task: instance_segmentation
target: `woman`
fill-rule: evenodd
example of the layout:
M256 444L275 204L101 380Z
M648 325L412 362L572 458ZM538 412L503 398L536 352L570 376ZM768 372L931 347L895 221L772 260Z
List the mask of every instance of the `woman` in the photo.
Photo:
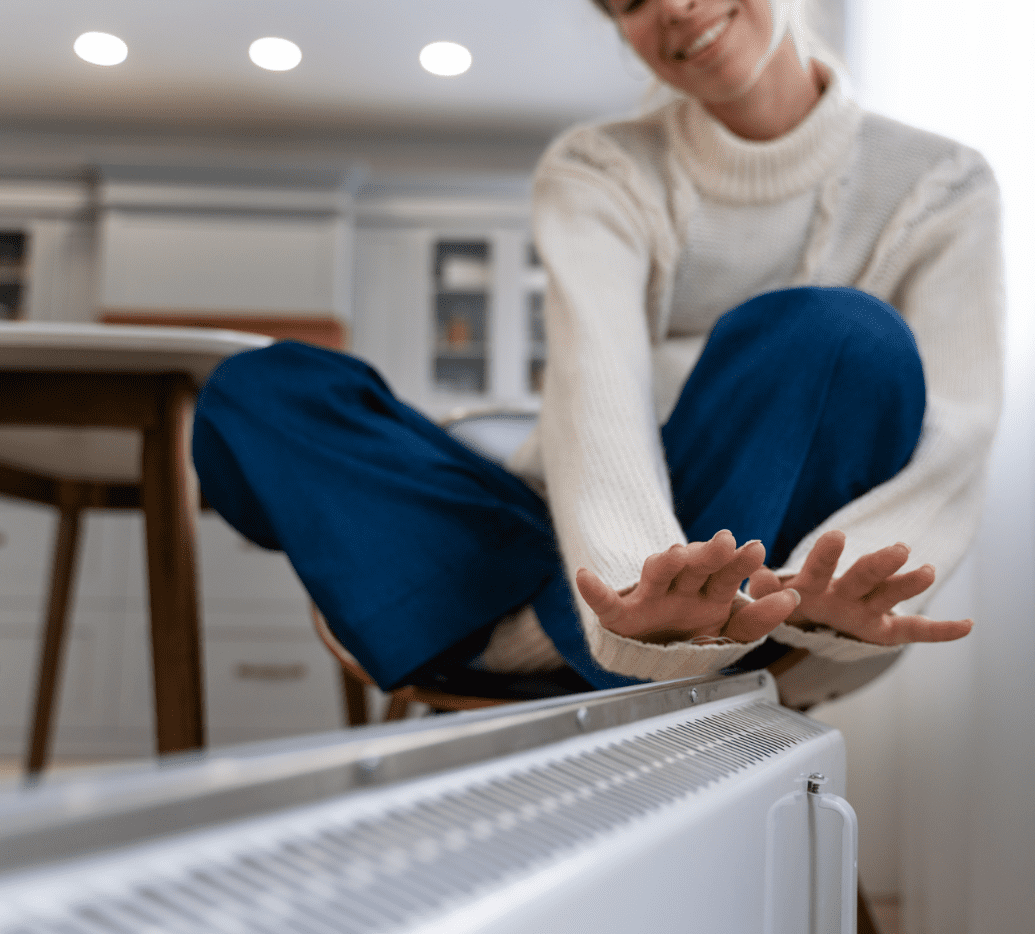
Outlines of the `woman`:
M257 542L285 549L336 635L384 686L482 669L535 672L567 665L594 688L765 664L790 648L806 649L829 681L832 667L866 666L911 642L957 639L970 631L970 620L935 622L916 614L939 570L946 575L960 559L977 525L982 472L996 421L1001 381L998 205L992 174L978 155L956 144L862 112L843 95L832 69L801 54L792 4L766 0L596 0L655 74L681 95L643 119L578 128L558 140L540 162L535 185L535 240L550 276L546 319L550 349L540 424L507 473L470 453L394 399L377 377L359 362L292 344L234 358L216 373L200 399L194 451L204 491L228 520ZM802 705L830 693L830 683L817 685ZM544 480L549 510L531 488Z

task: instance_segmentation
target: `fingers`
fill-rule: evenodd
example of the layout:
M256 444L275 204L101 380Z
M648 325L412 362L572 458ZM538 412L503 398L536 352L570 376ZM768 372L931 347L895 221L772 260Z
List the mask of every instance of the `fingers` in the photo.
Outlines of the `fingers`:
M687 565L688 559L686 546L674 545L664 552L650 555L644 562L638 587L642 595L650 597L659 597L672 590Z
M738 549L728 563L709 577L704 588L704 592L708 599L715 602L727 603L732 600L743 581L761 568L765 558L765 548L761 541L755 540L746 543Z
M766 596L737 610L731 617L724 631L724 635L739 642L751 642L764 636L785 620L799 605L801 598L795 589L784 589Z
M683 547L686 559L684 568L673 582L673 589L682 594L697 593L704 587L710 576L721 569L733 559L737 551L736 543L733 534L727 530L719 530L709 542L692 542Z
M935 568L928 564L907 573L890 577L876 586L866 597L866 603L877 611L886 613L899 602L915 596L926 590L935 582Z
M902 567L908 559L910 550L904 543L898 543L859 558L835 584L835 589L839 595L849 600L859 600L865 597Z
M835 529L820 536L807 556L802 569L796 577L795 586L803 591L821 593L828 587L845 546L845 534Z
M580 568L576 574L576 585L583 598L600 620L601 624L606 627L618 617L622 608L622 602L617 592L604 583L596 574L585 568Z
M751 574L748 590L750 596L756 600L773 593L778 592L783 589L783 585L777 574L767 567L761 567L755 572Z
M885 645L901 645L909 643L920 643L952 641L966 636L972 629L973 621L969 619L953 621L935 621L919 615L905 616L894 616L889 614L885 616L884 623L878 636L870 641Z

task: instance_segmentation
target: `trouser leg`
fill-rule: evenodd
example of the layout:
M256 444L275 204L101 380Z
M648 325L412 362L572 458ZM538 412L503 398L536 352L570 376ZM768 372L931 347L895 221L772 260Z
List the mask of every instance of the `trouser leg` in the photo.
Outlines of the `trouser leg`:
M676 513L690 540L706 540L721 528L730 528L738 542L760 538L767 548L767 564L778 568L803 537L843 506L895 475L906 464L919 438L925 403L923 372L914 339L905 322L890 306L857 290L800 288L762 295L727 313L717 324L662 433L670 471Z
M676 511L689 540L706 540L721 528L730 528L739 543L756 538L765 543L768 566L778 569L801 540L837 510L895 475L908 461L919 438L925 405L925 389L922 367L913 336L897 312L879 300L856 290L803 288L762 295L729 312L717 324L662 434L670 468ZM789 650L771 640L739 661L740 668L761 668L778 659Z
M286 343L232 357L217 369L199 397L194 436L194 457L206 498L231 524L260 545L284 550L333 631L381 686L392 687L415 669L541 593L557 573L557 555L545 503L519 479L462 446L414 410L398 401L372 369L355 358L302 344Z

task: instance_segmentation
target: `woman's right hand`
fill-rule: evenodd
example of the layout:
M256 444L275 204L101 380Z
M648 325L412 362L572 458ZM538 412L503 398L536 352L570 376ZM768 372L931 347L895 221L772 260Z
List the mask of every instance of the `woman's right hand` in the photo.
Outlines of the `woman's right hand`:
M738 549L733 534L723 529L709 541L673 546L666 551L646 558L639 582L624 592L615 591L590 570L580 568L575 579L580 593L608 631L644 642L663 643L706 637L725 637L745 644L762 637L788 618L801 600L796 591L787 587L750 602L737 599L739 584L764 565L765 549L760 541L747 542Z

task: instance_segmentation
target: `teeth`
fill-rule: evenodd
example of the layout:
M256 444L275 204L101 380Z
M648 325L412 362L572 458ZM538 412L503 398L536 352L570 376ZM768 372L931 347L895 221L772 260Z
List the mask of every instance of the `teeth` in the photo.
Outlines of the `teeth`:
M725 30L730 22L729 18L725 18L701 35L688 49L685 53L687 57L691 56L704 49L718 38Z

